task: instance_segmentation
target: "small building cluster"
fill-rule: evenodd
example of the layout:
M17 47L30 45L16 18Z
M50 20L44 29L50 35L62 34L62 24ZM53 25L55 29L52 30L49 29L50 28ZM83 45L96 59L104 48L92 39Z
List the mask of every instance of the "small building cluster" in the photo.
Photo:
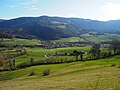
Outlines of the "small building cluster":
M91 45L91 42L57 42L47 41L43 41L42 44L43 44L43 48L47 49L60 48L69 47L82 46L86 46Z

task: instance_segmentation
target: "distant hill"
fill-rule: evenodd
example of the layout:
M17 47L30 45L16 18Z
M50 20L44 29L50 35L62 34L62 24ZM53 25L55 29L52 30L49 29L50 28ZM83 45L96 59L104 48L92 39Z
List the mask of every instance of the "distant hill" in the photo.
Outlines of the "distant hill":
M0 20L0 33L5 33L17 36L27 37L32 36L30 37L34 37L45 40L56 39L68 37L75 36L79 36L81 34L86 33L92 31L103 33L107 32L108 33L120 33L120 20L109 21L105 22L94 20L78 18L70 18L54 17L42 16L40 17L22 17L14 19L6 20Z

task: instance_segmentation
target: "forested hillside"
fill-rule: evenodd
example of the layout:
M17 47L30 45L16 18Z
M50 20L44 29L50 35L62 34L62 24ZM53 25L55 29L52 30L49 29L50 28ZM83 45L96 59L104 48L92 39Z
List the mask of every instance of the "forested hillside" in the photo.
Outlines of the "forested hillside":
M8 20L3 20L5 21L0 20L0 32L6 34L6 33L9 34L19 37L28 37L37 38L45 40L56 39L69 37L74 36L79 36L81 34L87 33L93 31L99 33L97 34L108 33L115 33L119 34L120 32L119 27L120 29L120 20L109 21L105 22L93 20L88 19L74 18L70 18L54 17L42 16L40 17L24 17Z

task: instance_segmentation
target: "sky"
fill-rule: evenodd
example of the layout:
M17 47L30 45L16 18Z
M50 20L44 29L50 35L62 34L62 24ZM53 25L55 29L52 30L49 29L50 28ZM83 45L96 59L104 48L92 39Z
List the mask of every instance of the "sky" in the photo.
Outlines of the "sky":
M69 17L75 17L88 19L104 21L120 19L120 0L0 0L0 19L9 19L21 17L36 17L44 15L51 16Z

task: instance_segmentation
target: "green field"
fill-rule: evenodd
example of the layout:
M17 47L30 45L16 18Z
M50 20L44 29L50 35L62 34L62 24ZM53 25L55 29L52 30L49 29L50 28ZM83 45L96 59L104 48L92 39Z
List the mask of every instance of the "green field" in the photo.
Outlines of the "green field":
M25 56L20 56L16 58L16 63L19 64L23 62L23 61L27 61L31 59L29 58L32 58L37 61L38 60L42 60L46 59L45 56L45 54L51 54L49 55L55 54L56 50L58 54L71 53L75 50L81 51L85 51L86 52L90 50L90 46L85 46L87 47L72 47L62 48L50 49L36 48L28 48L27 53L28 51L28 56L24 55ZM57 57L53 56L52 60L54 57L54 59L59 58L60 59L61 58L66 59L64 58L71 59L75 59L75 57L68 57L70 56L67 57L63 56L65 57L61 56L55 56Z
M38 40L34 39L30 40L26 39L22 39L16 38L12 39L8 38L4 38L2 42L1 41L2 44L11 45L40 45L42 43Z
M95 35L86 34L82 34L81 37L82 37L86 40L94 42L110 42L110 41L118 39L119 40L120 39L120 35L116 34L108 34L93 36Z
M89 46L86 46L82 47L72 47L60 48L50 49L36 48L27 48L27 55L18 56L16 59L16 65L21 64L23 62L29 62L32 57L34 60L35 61L43 60L50 59L57 60L55 59L59 60L61 59L66 60L76 60L76 57L74 56L52 56L54 54L57 52L59 54L63 54L68 53L69 54L73 52L75 50L80 51L89 52L89 51L91 47ZM2 51L3 53L16 54L15 48L14 50L8 50ZM101 48L102 51L106 51L109 49L105 48ZM45 56L46 54L51 56L51 57L50 58L46 58ZM85 58L89 55L83 55L83 58Z
M83 41L81 42L88 40L86 41L99 42L108 42L116 39L120 39L120 35L116 34L109 34L97 35L83 34L81 35L79 36L81 37L73 37L65 38L61 38L57 40L52 40L50 41L59 42L63 42L61 43L68 42L80 42ZM26 39L20 39L16 38L12 39L4 38L4 41L2 43L9 45L17 45L15 44L20 45L40 45L41 43L41 41L39 40L34 39L30 40Z
M53 40L51 41L58 42L75 42L84 41L84 39L77 37L71 37L67 38L62 38L58 40Z
M117 56L113 57L104 59L100 59L95 61L77 62L60 64L46 65L35 66L24 69L12 71L10 72L5 72L3 73L6 80L7 79L9 80L1 81L0 82L0 89L3 90L24 90L28 89L33 90L120 90L120 67L119 69L120 63L120 56ZM42 76L42 71L46 69L50 69L50 73L51 72L49 76ZM28 76L31 71L34 71L36 74L33 76ZM112 67L111 68L111 64L116 64L116 66Z
M51 41L58 42L74 42L85 41L98 42L109 42L113 40L118 39L119 40L120 39L120 35L116 34L109 34L97 35L83 34L81 35L79 36L81 37L73 37L65 38L61 38L57 40L53 40Z
M19 69L21 68L17 68L17 70L0 72L0 79L2 78L5 80L0 81L0 90L120 90L120 55L114 55L116 56L106 57L102 59L83 61L71 62L67 62L59 64L52 64L44 65L30 66L25 68ZM6 47L0 49L7 49L0 52L0 60L2 60L3 56L10 54L17 54L16 50L19 49L23 50L23 48L25 48L27 52L27 54L15 57L16 62L16 66L21 64L21 63L25 62L29 63L31 58L35 61L45 60L49 59L54 61L58 61L61 59L69 61L71 60L76 61L76 56L54 56L55 53L60 54L65 54L65 53L69 54L73 52L75 50L80 51L89 52L91 48L90 44L89 46L68 47L60 48L47 49L35 47L34 48L26 47L20 47L12 48L11 50ZM97 36L92 35L88 34L83 34L82 36L78 37L63 38L58 40L54 40L52 41L59 42L74 42L83 41L104 42L110 41L114 38L119 38L119 34L118 36L113 34L110 35L108 34ZM38 40L34 40L36 39L31 40L23 39L4 39L3 43L7 44L9 46L13 46L17 44L22 46L23 45L31 45L29 46L35 45L39 45L42 43ZM100 47L101 51L101 52L105 52L112 51L113 54L113 50L109 50L109 48ZM47 76L43 76L43 71L49 69L51 74ZM86 59L90 54L84 54L82 59ZM36 75L30 76L28 75L32 72L36 73L34 74ZM49 55L51 57L46 58L45 55ZM2 70L3 68L4 67L0 67ZM9 67L9 62L8 64L8 69Z

